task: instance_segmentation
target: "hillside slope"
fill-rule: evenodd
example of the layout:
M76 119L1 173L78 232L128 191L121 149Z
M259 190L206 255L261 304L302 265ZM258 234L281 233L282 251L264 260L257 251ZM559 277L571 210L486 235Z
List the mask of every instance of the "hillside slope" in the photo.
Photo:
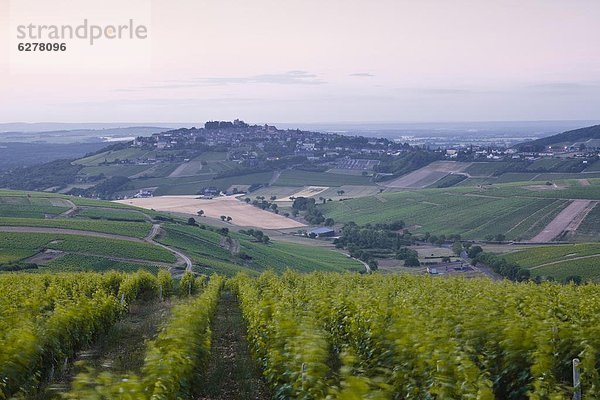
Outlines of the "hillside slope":
M185 269L203 273L216 273L231 275L243 271L252 275L270 269L283 271L288 268L304 271L332 271L363 270L363 265L339 251L329 248L312 246L308 244L291 244L272 240L267 243L258 242L252 237L205 224L189 225L188 220L121 204L62 195L32 192L0 191L0 271L102 271L111 269L129 271L142 268L155 271L159 268L166 268L178 276Z
M540 149L547 146L560 145L571 145L575 143L587 142L589 140L600 140L600 125L593 126L567 131L562 133L528 142L523 143L518 147L523 149L530 148Z

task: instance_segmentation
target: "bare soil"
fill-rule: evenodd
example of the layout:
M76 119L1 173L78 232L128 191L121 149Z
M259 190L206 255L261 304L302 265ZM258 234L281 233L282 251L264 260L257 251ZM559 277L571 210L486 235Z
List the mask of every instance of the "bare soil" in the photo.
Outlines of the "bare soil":
M566 231L575 232L581 222L593 207L596 202L589 200L573 200L570 204L557 215L542 231L530 241L534 243L539 243L550 242Z
M228 400L232 399L245 400L264 400L272 398L270 391L250 353L249 347L245 335L245 326L236 297L229 291L223 291L212 324L212 338L210 358L207 364L207 370L203 373L198 386L199 394L198 400Z
M451 173L460 173L467 169L472 163L468 163L449 161L438 161L432 163L427 166L412 172L390 182L386 184L387 187L398 188L424 188L433 184Z
M262 210L237 199L237 196L229 196L219 197L212 199L200 199L195 196L159 196L155 197L123 200L116 201L119 203L133 205L143 208L161 211L182 213L197 216L198 210L203 210L206 216L218 219L223 215L232 217L231 223L238 226L255 227L263 229L279 229L298 228L307 226L299 222L271 212Z

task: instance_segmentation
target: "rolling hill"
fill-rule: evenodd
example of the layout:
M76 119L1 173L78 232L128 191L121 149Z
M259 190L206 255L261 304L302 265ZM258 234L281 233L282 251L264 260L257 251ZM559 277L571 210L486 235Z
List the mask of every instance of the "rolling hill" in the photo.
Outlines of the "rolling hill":
M306 271L344 271L365 269L361 263L330 247L323 247L272 240L267 244L255 241L253 237L203 224L193 226L185 219L121 204L63 195L34 192L0 191L0 271L12 271L23 270L41 272L73 271L136 270L141 268L155 271L159 268L166 268L178 276L185 269L203 273L217 273L232 275L242 271L253 275L269 269L280 271L290 268Z
M565 146L569 146L578 143L585 143L591 140L593 140L596 147L600 146L600 139L600 125L596 125L592 126L568 131L562 133L542 138L532 141L523 143L518 146L519 148L524 149L529 148L542 149L547 146L556 146L560 145Z
M437 234L459 234L468 239L483 239L503 233L508 239L525 240L533 238L540 232L576 199L597 203L600 199L600 179L548 182L521 182L475 187L456 187L441 189L406 190L401 192L379 194L375 196L328 202L319 206L325 215L340 223L353 221L359 224L391 222L397 220L402 220L415 232ZM586 231L581 233L588 239L592 237L599 238L597 229L592 228L597 218L597 211L587 209L582 221L575 230L562 237L577 238L579 227L585 227ZM567 221L562 221L564 229L568 228Z

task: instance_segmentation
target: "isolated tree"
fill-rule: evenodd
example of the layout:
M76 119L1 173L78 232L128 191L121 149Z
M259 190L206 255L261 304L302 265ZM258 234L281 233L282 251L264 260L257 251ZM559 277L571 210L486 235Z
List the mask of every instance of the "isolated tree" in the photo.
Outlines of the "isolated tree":
M223 222L225 221L227 217L225 215L221 215L220 218Z
M227 216L226 220L228 221L226 222L231 222L232 221L232 217L228 216Z
M271 201L275 201L277 198L277 196L274 196L274 195L270 197L270 199Z
M505 241L506 238L504 234L498 234L495 236L495 240L498 242L502 242Z
M457 241L455 241L452 246L452 250L456 255L460 255L463 249L461 242Z
M417 257L413 256L409 256L405 261L404 266L409 267L416 267L420 266L420 262Z
M483 250L481 246L475 245L476 246L471 246L468 251L468 255L470 258L474 258L478 255L483 252Z
M193 226L197 226L197 224L196 220L192 217L190 217L187 222L187 224Z
M344 190L338 190L337 192L338 196L342 196L345 192Z
M271 241L270 240L269 236L265 235L261 238L262 243L267 244Z
M378 270L378 264L376 260L375 259L371 259L367 261L367 263L371 271L374 271Z
M198 216L202 216L204 215L204 211L203 210L199 210L197 213Z
M250 203L251 201L251 199L250 198L246 198L243 200L247 203Z

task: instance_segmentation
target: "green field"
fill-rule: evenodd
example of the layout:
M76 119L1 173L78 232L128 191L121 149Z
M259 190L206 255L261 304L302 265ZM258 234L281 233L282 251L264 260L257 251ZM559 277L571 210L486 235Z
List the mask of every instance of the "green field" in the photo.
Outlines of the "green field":
M215 174L206 174L189 177L171 178L143 179L132 181L136 189L147 187L153 187L158 186L158 189L153 193L156 195L173 195L196 194L204 187L213 186L221 190L225 190L233 185L238 185L265 184L269 182L273 174L270 172L265 172L215 179Z
M0 217L8 217L8 216L24 218L45 218L46 215L58 215L68 210L68 207L43 206L27 205L22 205L0 204Z
M600 255L600 243L582 243L578 244L571 244L544 246L536 246L529 249L522 250L502 256L509 261L515 262L524 267L530 268L551 262L562 261L567 261L574 258L587 256Z
M108 208L92 207L81 208L77 213L78 218L79 217L91 219L100 219L116 221L144 222L148 220L145 214L141 212L133 210L125 210Z
M419 232L430 232L434 234L454 234L459 233L465 238L480 238L488 235L505 234L509 238L529 237L535 235L538 231L529 228L536 222L538 217L557 210L564 206L564 202L548 199L522 198L498 198L474 196L466 196L458 194L451 195L440 191L420 191L416 192L404 192L382 195L378 198L367 197L340 202L331 202L321 207L325 214L338 222L346 222L353 221L359 224L403 220L409 225L416 225L415 230Z
M570 275L579 275L585 280L589 280L600 281L600 243L583 243L579 244L573 244L546 246L534 247L501 256L508 261L517 263L523 267L530 269L532 276L538 275L543 276L552 276L559 280L563 280Z
M0 247L0 264L9 263L22 260L31 257L37 253L37 249L8 248Z
M468 174L474 176L491 176L496 172L501 170L505 168L508 163L506 162L474 162L464 171Z
M52 198L52 199L37 197L28 197L24 195L14 196L6 195L6 192L0 192L0 217L42 218L45 218L46 215L57 215L66 211L70 208L67 202L60 198Z
M198 160L210 162L221 161L223 161L227 159L227 152L221 152L207 151L209 152L205 152L194 158L194 160Z
M158 273L158 267L146 264L127 262L117 261L95 256L88 256L73 254L68 254L54 259L45 265L40 266L36 271L43 272L104 272L114 270L128 272L134 272L141 269L154 273Z
M527 181L538 180L539 173L533 172L509 172L501 175L495 178L489 183L495 183L499 184L504 183L523 182Z
M28 233L0 232L0 254L4 254L5 250L13 251L17 250L30 251L29 255L46 248L72 253L132 259L149 261L172 263L176 261L175 256L168 251L152 244L96 237L90 237L62 234L38 233Z
M295 170L285 170L274 184L278 186L306 186L310 185L325 186L359 185L372 185L369 177L357 176L345 174L335 174L323 172L314 172Z
M531 270L532 276L552 276L557 280L563 282L570 276L580 276L585 281L589 281L600 282L600 257L595 257L595 258L571 260L537 268Z
M0 217L0 226L16 226L43 227L78 230L113 234L140 238L144 238L150 232L151 224L143 222L123 222L95 220L69 219L44 219L22 218L10 218Z
M600 180L591 180L591 186L582 186L576 181L564 181L558 189L547 186L542 182L531 182L514 184L496 185L484 188L460 187L389 193L343 201L332 201L320 207L326 215L341 223L352 221L361 224L403 220L417 232L430 232L434 234L453 234L458 233L469 239L484 238L489 235L504 234L509 239L525 239L533 237L567 205L568 199L574 198L593 199L600 199Z
M86 166L96 166L104 162L113 162L116 160L124 160L131 159L148 155L150 151L138 148L129 148L120 150L112 151L108 151L101 153L88 157L77 160L74 163Z
M600 172L600 160L598 160L586 168L585 172Z
M350 270L355 271L364 271L364 266L357 261L349 258L349 257L330 248L316 247L292 243L274 242L268 246L256 243L246 242L242 246L253 257L253 261L264 267L278 271L282 271L286 269L294 269L303 272L322 271L341 272Z
M598 203L588 214L578 227L576 236L578 240L598 240L600 237L600 203Z
M191 257L194 263L204 267L204 271L211 271L229 275L241 271L254 273L272 269L280 272L288 268L303 271L312 271L316 270L333 271L361 270L365 268L358 262L349 258L343 254L328 248L308 246L299 244L272 242L267 245L251 241L248 236L230 233L231 238L239 242L240 254L232 254L220 245L223 237L217 233L206 229L195 227L168 224L163 226L167 234L160 238L160 242L183 250Z
M79 172L80 174L93 176L103 174L106 176L129 176L137 174L149 169L152 166L148 165L108 165L85 167Z
M93 199L82 197L68 197L75 205L85 207L91 207L110 208L132 210L136 210L140 211L141 209L131 206L123 204L100 200Z

